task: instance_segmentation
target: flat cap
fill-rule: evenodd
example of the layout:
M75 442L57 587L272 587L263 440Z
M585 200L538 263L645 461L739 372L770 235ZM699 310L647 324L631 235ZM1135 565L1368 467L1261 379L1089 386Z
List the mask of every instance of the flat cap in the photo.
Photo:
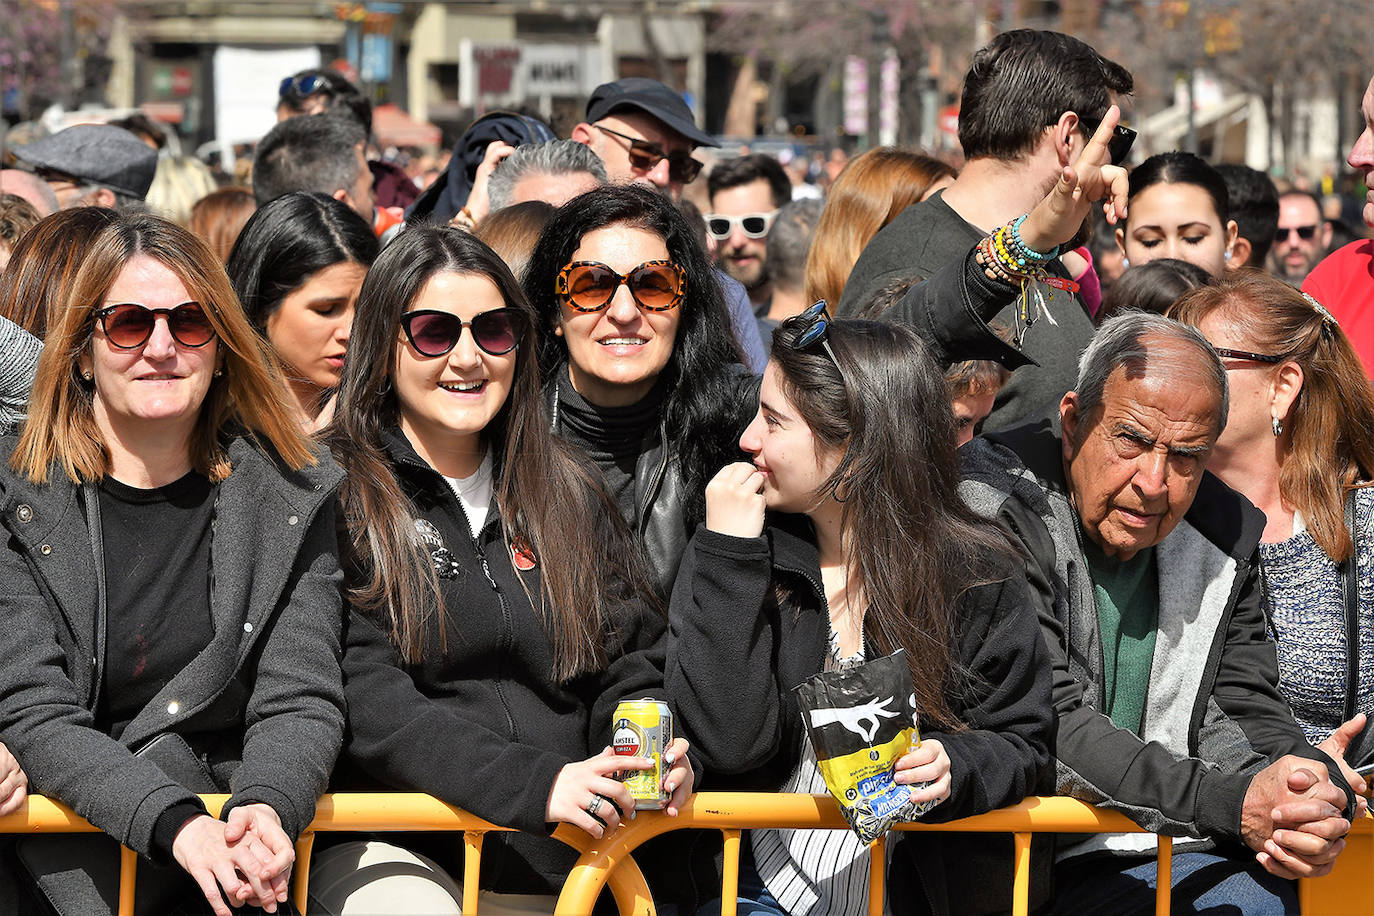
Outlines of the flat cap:
M645 112L695 144L714 147L720 146L711 136L697 127L691 111L681 95L657 80L639 77L628 77L623 79L602 84L593 91L588 102L586 118L589 123L593 123L619 110L631 109Z
M128 131L114 126L85 124L74 126L29 144L13 148L14 156L36 169L48 169L144 200L152 182L157 164L157 153Z

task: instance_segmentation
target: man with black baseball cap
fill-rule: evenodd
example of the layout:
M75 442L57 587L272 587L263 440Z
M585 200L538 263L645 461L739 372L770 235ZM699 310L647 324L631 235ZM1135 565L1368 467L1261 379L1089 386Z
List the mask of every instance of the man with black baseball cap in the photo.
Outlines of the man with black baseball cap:
M603 84L595 89L589 98L585 120L574 127L570 138L590 147L604 163L611 181L651 184L665 191L675 200L679 198L683 185L691 182L701 170L701 163L690 156L691 150L697 146L719 146L716 142L696 125L692 113L679 93L660 82L648 78L630 77Z
M121 207L143 201L151 185L157 165L157 152L127 130L109 125L84 124L72 127L13 150L16 158L49 184L63 209L81 206Z

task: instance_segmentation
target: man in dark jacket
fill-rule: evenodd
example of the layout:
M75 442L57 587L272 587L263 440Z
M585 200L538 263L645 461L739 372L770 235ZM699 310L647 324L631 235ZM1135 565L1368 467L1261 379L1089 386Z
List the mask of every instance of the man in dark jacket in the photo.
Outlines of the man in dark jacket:
M1048 193L1066 165L1074 163L1116 95L1132 91L1132 75L1076 38L1054 32L1018 30L1001 34L976 54L963 86L958 136L968 162L956 181L945 190L908 207L869 242L852 270L835 314L854 317L875 293L896 279L926 279L951 260L962 259L983 236L1033 208ZM1047 289L1043 324L1026 335L1024 353L1038 364L1019 370L999 392L985 429L1008 428L1058 399L1073 384L1073 364L1092 335L1092 322L1080 298ZM1048 269L1062 277L1083 273L1087 262L1077 259L1070 267L1055 258ZM1008 328L1016 326L1015 304L1003 310L998 319Z
M1043 632L1053 658L1058 792L1122 811L1150 831L1182 837L1174 857L1175 900L1245 902L1242 912L1292 912L1298 903L1290 877L1325 874L1356 810L1355 797L1332 758L1308 745L1277 690L1277 656L1266 625L1257 550L1264 523L1262 513L1205 471L1206 460L1227 415L1226 371L1200 334L1160 316L1132 313L1105 322L1082 358L1077 387L1062 398L1058 419L1032 423L965 446L963 495L975 509L1004 523L1024 546ZM1154 837L1149 834L1101 834L1060 847L1055 905L1079 913L1089 899L1115 913L1153 909Z

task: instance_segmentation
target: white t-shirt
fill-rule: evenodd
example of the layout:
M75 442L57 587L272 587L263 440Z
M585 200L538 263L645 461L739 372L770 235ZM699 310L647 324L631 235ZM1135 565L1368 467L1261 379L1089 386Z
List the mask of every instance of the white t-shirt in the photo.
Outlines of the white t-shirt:
M490 451L488 451L476 472L471 476L464 478L443 477L457 497L468 520L472 536L476 538L485 522L493 492L492 461Z

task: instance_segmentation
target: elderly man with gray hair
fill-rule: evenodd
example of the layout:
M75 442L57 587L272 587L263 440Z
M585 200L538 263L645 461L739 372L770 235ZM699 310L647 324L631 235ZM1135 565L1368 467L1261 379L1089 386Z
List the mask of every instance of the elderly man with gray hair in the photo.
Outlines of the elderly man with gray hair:
M1340 850L1358 801L1333 758L1308 744L1277 690L1276 648L1269 636L1257 550L1265 516L1204 469L1228 411L1227 372L1198 332L1158 315L1129 312L1105 322L1081 358L1076 389L1063 396L1057 416L978 439L961 449L966 478L960 490L974 509L1003 523L1025 550L1043 631L1055 665L1057 791L1123 812L1149 830L1178 837L1172 866L1175 913L1228 904L1247 914L1297 912L1293 877L1324 874ZM1059 845L1054 909L1060 912L1153 913L1156 875L1151 834L1099 834Z
M515 148L492 172L488 184L490 212L495 212L513 204L536 200L558 207L580 194L606 183L607 173L604 164L588 146L572 140L556 140L543 143L522 145Z

